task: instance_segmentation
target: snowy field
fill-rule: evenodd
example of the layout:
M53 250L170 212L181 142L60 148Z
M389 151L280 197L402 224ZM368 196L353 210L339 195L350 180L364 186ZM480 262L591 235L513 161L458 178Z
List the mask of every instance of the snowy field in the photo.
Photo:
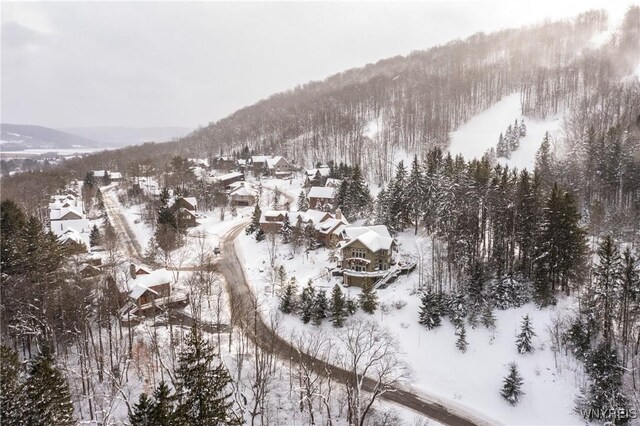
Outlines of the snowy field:
M521 115L520 93L515 93L506 96L486 110L476 115L450 135L450 145L449 149L452 155L462 154L468 160L482 157L487 150L497 145L500 133L504 134L508 126L517 119L519 123L524 118L527 129L527 135L520 139L520 147L513 152L510 159L499 158L500 163L521 169L526 168L532 171L535 161L535 154L543 139L545 132L549 131L552 140L559 135L563 121L561 116L548 118L544 120L535 120Z
M359 311L355 316L377 320L398 339L401 356L412 372L410 383L414 389L425 392L451 404L463 406L496 423L513 424L568 425L580 423L580 419L573 413L574 401L580 384L576 370L580 368L573 358L554 353L551 347L549 329L557 312L566 312L569 308L566 301L554 308L539 310L532 304L504 311L495 310L497 328L493 333L480 325L473 329L467 326L468 351L462 354L455 346L454 326L446 319L440 327L429 331L417 323L420 304L417 270L410 275L401 277L386 289L377 290L381 305L373 316ZM242 234L235 244L247 271L247 275L266 317L275 313L278 305L277 288L272 289L267 242L256 243L253 237ZM276 263L284 266L289 277L296 276L299 292L311 278L316 289L325 289L329 295L334 285L341 282L341 278L323 275L329 265L330 249L320 249L308 256L301 254L292 255L288 246L280 246ZM511 361L516 362L524 379L524 396L518 406L512 407L498 394ZM522 318L526 313L530 315L537 337L533 339L536 350L533 354L521 355L516 352L515 340ZM286 338L301 332L317 332L318 327L304 324L296 315L284 315L279 333ZM415 247L413 233L400 234L401 254L408 256ZM357 298L359 288L342 288L348 298ZM338 332L327 320L319 327L331 334Z

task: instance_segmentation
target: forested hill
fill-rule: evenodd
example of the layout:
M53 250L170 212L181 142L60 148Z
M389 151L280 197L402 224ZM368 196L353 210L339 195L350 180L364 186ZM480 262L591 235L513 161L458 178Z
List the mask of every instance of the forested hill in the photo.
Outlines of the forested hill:
M285 155L302 167L321 161L341 161L360 165L366 176L379 183L387 181L393 169L392 161L400 150L421 155L434 146L446 147L451 131L507 94L521 93L522 114L534 118L569 110L567 125L570 146L576 153L588 133L602 137L612 128L627 129L640 116L640 92L637 73L640 60L640 7L630 8L618 32L600 45L592 43L592 39L607 28L608 19L605 11L589 11L569 21L549 22L540 25L488 34L481 33L426 50L392 58L334 75L321 82L311 82L287 92L276 94L195 131L176 142L145 145L107 152L68 162L65 167L81 177L87 169L109 169L125 171L132 165L150 161L160 168L166 168L167 158L176 155L191 157L228 153L246 146L260 152Z
M365 165L387 164L395 149L420 152L434 145L446 145L449 132L505 95L517 91L523 92L522 105L524 115L542 117L577 101L584 89L600 84L620 81L621 77L631 72L631 62L617 61L624 56L616 51L634 48L623 43L633 34L622 35L614 49L607 45L598 50L585 50L592 36L607 27L606 13L594 11L579 16L572 22L556 22L518 30L507 30L487 35L479 33L463 41L456 41L404 57L397 57L335 75L322 82L313 82L288 92L275 95L196 132L182 140L182 148L202 152L229 150L245 144L263 151L279 152L304 163L320 160L344 160ZM364 137L368 124L375 120L380 143L366 141Z
M228 152L246 145L259 151L283 154L301 164L332 160L360 163L376 179L387 180L394 152L400 149L419 154L436 145L445 146L451 131L507 94L521 92L523 114L532 117L543 117L567 107L582 106L586 115L603 108L602 103L611 101L608 94L628 90L631 82L623 77L633 73L638 62L638 7L629 11L617 36L596 48L589 40L608 26L605 11L589 11L570 21L553 22L527 28L506 30L491 34L481 33L426 50L392 58L334 75L321 82L312 82L261 101L194 132L174 144L154 146L157 156L164 158L172 154L195 156ZM604 130L619 121L628 123L635 110L628 104L604 106L616 111L614 115L606 115L597 126ZM375 140L365 137L370 126L377 128ZM137 155L147 150L130 151Z

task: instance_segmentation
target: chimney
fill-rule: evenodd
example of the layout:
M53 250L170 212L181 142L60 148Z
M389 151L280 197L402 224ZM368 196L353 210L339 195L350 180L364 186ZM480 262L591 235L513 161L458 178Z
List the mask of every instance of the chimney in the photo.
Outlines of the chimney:
M136 279L136 265L131 263L129 269L131 277L134 279Z
M340 208L337 208L335 212L335 218L339 220L343 219L342 218L341 208L340 210Z

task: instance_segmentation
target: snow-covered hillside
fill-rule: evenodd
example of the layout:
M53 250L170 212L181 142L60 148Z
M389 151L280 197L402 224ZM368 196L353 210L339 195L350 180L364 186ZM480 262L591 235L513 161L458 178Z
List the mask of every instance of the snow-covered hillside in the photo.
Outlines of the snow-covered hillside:
M505 132L507 126L513 123L517 119L520 123L524 118L527 129L527 135L520 139L520 148L514 151L509 159L499 158L499 162L515 167L532 169L535 161L535 154L547 130L553 138L559 136L563 121L562 116L548 118L544 120L537 120L521 116L520 93L514 93L506 96L489 108L475 116L450 135L450 151L452 155L462 154L466 159L479 158L489 149L496 146L500 134Z

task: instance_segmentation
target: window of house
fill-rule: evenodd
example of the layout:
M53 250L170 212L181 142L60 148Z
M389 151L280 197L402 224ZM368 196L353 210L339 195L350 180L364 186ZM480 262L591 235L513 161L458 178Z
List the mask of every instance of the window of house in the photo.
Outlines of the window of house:
M357 272L363 272L365 271L365 267L362 265L357 264L353 266L353 270Z
M365 258L365 250L363 249L353 249L352 252L352 257L361 258Z

